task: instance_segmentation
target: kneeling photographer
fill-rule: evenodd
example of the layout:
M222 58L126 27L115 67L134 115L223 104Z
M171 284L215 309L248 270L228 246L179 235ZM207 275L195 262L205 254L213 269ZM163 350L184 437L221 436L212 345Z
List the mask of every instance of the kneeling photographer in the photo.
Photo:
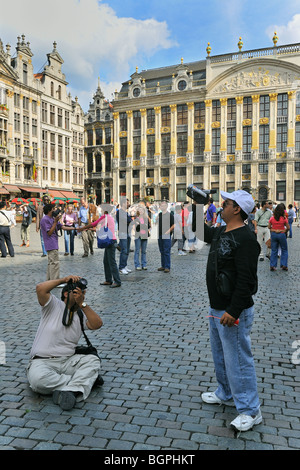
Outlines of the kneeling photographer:
M84 400L88 397L95 382L99 380L100 360L91 344L89 348L80 347L76 350L81 334L88 340L83 328L95 330L100 328L103 324L100 317L85 301L85 291L88 281L78 276L71 275L61 279L45 281L36 286L37 297L42 309L42 316L30 354L31 359L27 368L27 375L31 389L39 394L52 394L54 403L59 405L63 410L68 410L74 407L77 400ZM66 283L61 293L61 301L50 292L62 283Z

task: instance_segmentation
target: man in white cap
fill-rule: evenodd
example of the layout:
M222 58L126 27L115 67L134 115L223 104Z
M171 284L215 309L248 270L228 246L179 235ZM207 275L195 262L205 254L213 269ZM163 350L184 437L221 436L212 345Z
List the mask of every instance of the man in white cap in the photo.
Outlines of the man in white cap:
M214 404L227 404L236 407L239 414L230 424L239 431L245 431L262 422L257 387L257 383L253 357L251 352L250 333L254 315L253 300L252 295L257 291L257 266L260 248L255 236L244 222L254 207L254 202L250 194L243 190L238 190L231 193L221 192L221 196L224 200L223 205L222 218L227 224L218 228L210 228L204 223L204 241L211 244L206 273L206 279L210 303L210 339L218 386L215 392L202 393L202 400L207 403Z

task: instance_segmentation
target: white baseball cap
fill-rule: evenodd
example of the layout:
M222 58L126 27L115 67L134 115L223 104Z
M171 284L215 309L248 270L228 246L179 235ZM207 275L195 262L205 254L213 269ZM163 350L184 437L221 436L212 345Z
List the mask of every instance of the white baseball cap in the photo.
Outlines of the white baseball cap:
M247 191L241 190L237 190L235 191L230 193L221 191L221 197L225 200L227 199L235 201L242 210L248 215L251 213L254 208L255 204L255 203L251 195Z

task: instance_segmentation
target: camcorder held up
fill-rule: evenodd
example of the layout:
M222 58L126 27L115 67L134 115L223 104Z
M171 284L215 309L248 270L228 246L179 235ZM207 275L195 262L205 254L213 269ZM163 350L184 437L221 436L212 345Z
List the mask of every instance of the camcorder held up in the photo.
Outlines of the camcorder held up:
M196 186L192 184L190 184L187 189L187 196L194 200L196 203L205 205L208 203L210 196L208 195L212 194L215 194L217 191L213 189L211 190L207 190L201 189Z

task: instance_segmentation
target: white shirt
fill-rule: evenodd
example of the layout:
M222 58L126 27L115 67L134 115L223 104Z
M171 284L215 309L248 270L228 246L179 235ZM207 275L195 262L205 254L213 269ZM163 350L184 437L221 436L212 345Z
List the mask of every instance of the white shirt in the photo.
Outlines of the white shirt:
M66 327L62 324L63 315L66 304L50 293L50 299L42 308L42 316L31 351L30 358L36 355L43 357L70 356L74 354L74 353L82 332L78 314L74 312L73 320L70 326Z
M6 211L8 210L1 209L0 212L0 226L11 226L12 220L12 215L11 211Z

